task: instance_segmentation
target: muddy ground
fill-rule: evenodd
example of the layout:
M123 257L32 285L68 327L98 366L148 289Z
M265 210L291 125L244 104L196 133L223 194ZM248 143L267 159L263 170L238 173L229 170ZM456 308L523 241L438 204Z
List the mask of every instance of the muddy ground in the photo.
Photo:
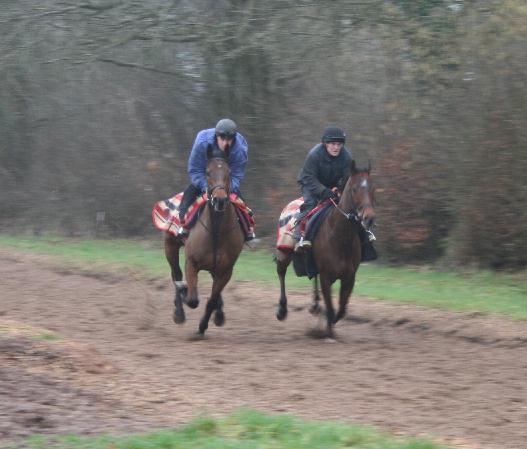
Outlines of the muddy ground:
M220 417L243 405L267 412L286 412L310 419L335 420L372 424L396 434L427 435L460 447L494 449L527 448L527 324L483 314L444 312L353 297L349 317L337 325L338 341L312 339L307 333L318 325L318 319L308 314L309 297L302 291L290 291L290 313L287 322L279 322L273 317L279 289L241 282L229 285L224 296L227 324L222 328L210 327L205 340L194 339L204 301L197 310L187 310L187 323L179 327L172 322L172 286L168 280L145 280L130 272L122 274L61 266L46 257L8 253L0 250L0 441L18 441L32 433L56 434L71 433L90 434L140 431L182 425L203 412ZM205 298L206 282L200 292Z

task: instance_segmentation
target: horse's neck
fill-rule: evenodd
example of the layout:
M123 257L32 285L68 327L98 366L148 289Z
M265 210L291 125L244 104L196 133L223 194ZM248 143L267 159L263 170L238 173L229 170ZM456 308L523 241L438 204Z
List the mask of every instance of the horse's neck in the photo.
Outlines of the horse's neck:
M358 225L356 221L348 219L344 214L346 214L350 212L352 208L351 195L349 192L344 192L338 205L340 210L335 207L329 212L326 220L327 232L331 236L330 241L335 247L347 248L353 245L354 241L354 235L358 233Z
M229 201L227 204L226 210L222 212L215 212L209 203L207 207L209 216L208 218L211 225L211 230L216 223L218 226L218 232L222 232L231 228L233 224L237 219L237 218L233 203Z

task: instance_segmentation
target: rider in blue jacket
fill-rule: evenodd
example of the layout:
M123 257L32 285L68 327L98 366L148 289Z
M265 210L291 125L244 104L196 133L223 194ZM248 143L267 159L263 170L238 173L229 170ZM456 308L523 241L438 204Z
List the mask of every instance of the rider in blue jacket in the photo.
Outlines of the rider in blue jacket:
M206 175L207 159L207 149L211 144L214 150L224 151L229 150L229 157L228 161L231 172L231 182L230 191L241 196L240 188L240 184L245 175L245 171L248 159L248 145L246 140L243 135L238 132L236 123L232 119L225 118L218 121L215 128L206 129L199 132L197 135L191 151L188 163L188 172L192 183L186 189L180 205L179 214L180 221L183 222L185 214L192 203L203 193L207 191L207 179ZM185 234L188 230L182 228L181 234Z

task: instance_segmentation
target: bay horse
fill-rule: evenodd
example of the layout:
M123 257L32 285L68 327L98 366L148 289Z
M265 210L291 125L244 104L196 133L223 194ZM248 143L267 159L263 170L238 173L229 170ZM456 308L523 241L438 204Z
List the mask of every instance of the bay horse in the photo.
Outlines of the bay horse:
M355 161L351 161L350 175L346 182L338 203L333 202L332 210L328 212L312 243L313 256L320 280L320 285L325 306L325 311L327 324L325 332L325 337L333 337L333 325L345 316L349 298L352 292L355 282L356 273L361 261L361 244L359 236L361 226L368 230L374 225L375 213L373 207L373 197L374 191L372 183L369 177L371 167L360 169L356 167ZM277 271L280 281L281 292L276 316L278 320L284 320L287 316L287 300L285 286L285 276L293 255L292 250L286 250L278 249L276 255ZM313 283L313 303L310 310L313 314L321 312L317 279L315 275ZM337 279L340 280L339 306L337 314L333 306L331 290L332 285Z
M164 243L165 254L171 269L171 275L175 288L175 308L173 318L175 323L182 324L186 319L183 304L193 309L198 307L199 303L197 288L198 272L202 270L209 271L213 279L211 295L207 302L204 314L199 323L199 334L204 335L211 316L214 311L214 323L221 327L224 323L222 291L232 276L233 268L245 241L245 236L239 224L235 207L229 199L231 177L228 162L228 151L213 150L210 145L207 151L207 166L206 173L208 185L206 204L196 224L190 231L186 243L179 237L166 231ZM182 279L182 272L179 265L179 249L185 245L185 283Z

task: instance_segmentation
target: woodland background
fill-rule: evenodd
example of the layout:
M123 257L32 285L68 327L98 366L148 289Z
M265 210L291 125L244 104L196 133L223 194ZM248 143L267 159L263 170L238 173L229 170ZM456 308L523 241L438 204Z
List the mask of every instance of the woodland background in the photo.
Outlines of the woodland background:
M308 150L317 143L326 124L336 124L346 129L350 149L359 165L373 164L372 175L377 187L378 247L383 261L402 263L438 263L501 269L524 268L527 264L527 5L524 0L363 0L352 1L228 0L2 0L0 11L0 230L5 232L54 233L75 236L156 236L149 216L153 203L183 189L188 183L186 163L195 134L225 116L235 119L250 145L250 161L242 192L257 216L258 234L273 240L276 220L283 206L300 193L295 179Z

